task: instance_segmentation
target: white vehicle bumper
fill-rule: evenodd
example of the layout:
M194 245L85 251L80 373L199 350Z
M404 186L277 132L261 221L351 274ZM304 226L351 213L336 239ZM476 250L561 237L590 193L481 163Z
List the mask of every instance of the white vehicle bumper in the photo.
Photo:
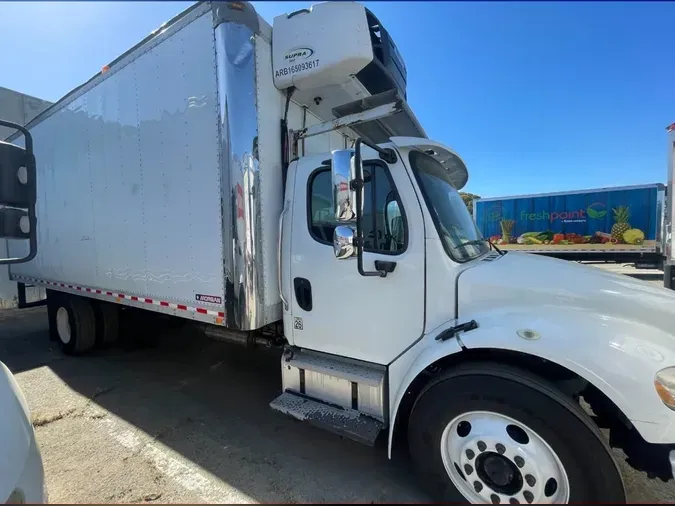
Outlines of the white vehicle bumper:
M15 485L14 489L7 501L8 503L15 504L28 503L32 504L48 502L46 487L45 488L43 466L41 456L35 439L33 437L23 469L22 473Z
M43 465L41 455L36 441L26 400L12 374L4 364L0 361L0 439L3 447L0 453L0 502L13 504L30 503L43 503L47 501L44 479Z

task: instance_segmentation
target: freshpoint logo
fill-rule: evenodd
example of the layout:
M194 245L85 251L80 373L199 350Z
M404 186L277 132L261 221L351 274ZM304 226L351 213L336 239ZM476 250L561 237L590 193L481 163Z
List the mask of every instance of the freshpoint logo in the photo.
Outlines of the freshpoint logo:
M595 219L599 219L604 218L607 214L606 208L605 204L597 202L590 205L587 209L587 213L589 217Z
M502 219L502 209L500 204L496 204L492 206L487 210L486 217L488 221L498 221Z
M573 219L577 220L586 218L586 210L581 209L576 211L568 211L552 212L544 211L533 213L525 211L521 211L520 218L522 220L528 220L532 221L541 220L547 220L551 222L558 220L569 220Z

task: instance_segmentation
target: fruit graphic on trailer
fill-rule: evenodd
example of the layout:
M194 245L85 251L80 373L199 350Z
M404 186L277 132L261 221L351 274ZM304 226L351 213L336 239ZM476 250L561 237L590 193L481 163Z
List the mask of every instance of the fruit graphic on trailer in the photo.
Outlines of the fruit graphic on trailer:
M619 242L624 242L624 233L632 228L628 222L630 215L628 207L624 206L620 206L613 210L615 223L613 225L611 231L611 236Z
M515 221L513 220L500 220L500 226L502 233L502 240L505 245L511 242L511 238Z
M628 229L623 235L624 241L628 244L638 245L643 244L645 236L644 237L644 232L639 229Z

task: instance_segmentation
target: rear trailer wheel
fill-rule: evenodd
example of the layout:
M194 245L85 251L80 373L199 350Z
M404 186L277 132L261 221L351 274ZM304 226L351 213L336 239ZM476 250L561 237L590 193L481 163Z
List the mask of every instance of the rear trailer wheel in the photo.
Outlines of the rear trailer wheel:
M105 347L114 343L119 338L119 307L110 303L95 300L92 304L94 312L96 329L95 338L95 344L99 347Z
M47 299L47 311L49 331L49 339L53 341L57 341L59 340L56 323L56 313L58 309L58 300L62 293L56 291L47 289L46 291Z
M50 334L54 334L63 352L70 355L84 353L91 350L95 344L96 332L94 311L91 302L85 298L63 294L54 301L52 309L54 319L50 321Z
M493 364L473 364L457 368L434 381L422 391L413 408L408 429L410 452L414 465L437 499L451 502L509 504L551 504L577 502L625 502L625 493L621 476L605 441L593 423L577 404L560 393L553 385L522 370Z

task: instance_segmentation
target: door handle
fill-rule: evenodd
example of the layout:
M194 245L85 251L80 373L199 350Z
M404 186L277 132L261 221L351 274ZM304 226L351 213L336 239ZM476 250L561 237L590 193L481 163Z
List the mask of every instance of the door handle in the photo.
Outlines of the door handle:
M312 294L311 285L310 281L304 278L297 277L299 278L294 278L294 282L295 294L296 300L301 309L305 311L311 311L313 306L312 301Z

